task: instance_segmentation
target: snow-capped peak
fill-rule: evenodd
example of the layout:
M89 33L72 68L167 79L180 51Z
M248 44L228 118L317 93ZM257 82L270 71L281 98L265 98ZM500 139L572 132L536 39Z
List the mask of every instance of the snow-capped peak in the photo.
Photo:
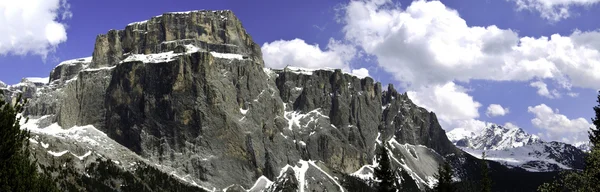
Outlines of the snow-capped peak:
M466 139L476 137L475 132L468 130L467 130L464 128L456 128L452 130L448 132L447 131L447 135L448 139L454 143L456 143L456 141L458 141L462 139Z
M574 146L581 150L585 152L589 152L590 151L592 146L590 142L577 142L579 143L575 143Z
M481 154L485 151L489 160L496 161L511 167L520 167L529 171L555 171L565 169L578 169L582 167L583 159L583 152L577 148L568 144L557 142L545 142L535 135L529 134L517 127L511 128L503 126L491 124L477 131L472 131L460 128L451 131L447 133L449 140L462 150L476 157L481 158Z
M30 82L36 83L47 84L49 81L49 77L28 77L23 79L26 80Z
M499 125L492 124L479 131L471 131L461 128L455 129L447 133L449 140L459 147L466 147L479 150L504 150L540 142L539 136L529 134L519 128L510 128Z

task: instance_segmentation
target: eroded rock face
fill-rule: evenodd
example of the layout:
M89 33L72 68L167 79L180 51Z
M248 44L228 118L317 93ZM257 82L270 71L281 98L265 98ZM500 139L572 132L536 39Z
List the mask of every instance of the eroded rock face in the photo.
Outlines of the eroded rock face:
M191 171L196 177L218 182L220 187L239 181L247 184L253 182L256 175L260 176L264 167L265 150L263 138L266 138L262 130L273 127L276 114L282 113L281 101L274 97L269 97L274 90L269 90L267 76L259 65L255 65L251 60L232 60L217 58L206 52L197 52L190 55L186 55L167 63L157 63L129 62L120 64L114 69L112 79L106 91L106 102L107 110L105 114L107 133L110 137L141 155L161 163L169 164ZM250 110L245 116L240 110Z
M408 97L407 94L400 94L394 89L393 85L390 84L387 91L383 93L382 101L384 110L383 111L383 121L386 122L382 125L386 133L391 133L396 137L398 141L414 145L424 145L434 150L443 155L447 155L455 153L462 153L447 138L445 130L441 128L436 116L433 112L430 112L423 108L415 105Z
M86 69L79 72L76 77L72 78L69 83L62 85L62 87L59 91L61 95L59 100L60 109L57 114L57 123L63 127L70 127L80 125L93 125L101 130L105 130L104 120L105 114L105 99L106 89L111 79L112 69Z
M53 95L47 93L51 92L52 88L43 83L30 81L25 78L23 78L20 82L14 85L0 85L0 91L2 91L2 95L0 95L0 99L3 99L14 105L19 95L29 100L28 102L31 107L26 109L24 112L25 115L38 116L49 114L54 114L56 111L56 104L53 99ZM35 99L30 99L28 98L37 98L41 95L44 95L47 94L47 96L43 98Z
M211 51L223 53L234 53L247 56L253 60L262 63L262 56L259 45L255 44L242 26L238 18L230 11L193 11L182 13L166 13L162 15L154 17L146 21L133 23L129 25L123 30L111 30L107 34L99 35L96 39L93 56L92 68L114 66L124 59L124 55L129 54L146 54L167 52L172 51L179 45L192 44L206 51Z
M91 62L92 57L87 57L89 58L83 58L70 60L62 62L51 71L49 76L50 82L57 84L62 84L66 82L68 80L70 80L77 76L80 71L87 68Z
M166 63L155 63L129 62L118 65L113 71L112 79L106 91L106 131L109 136L139 154L155 161L195 172L195 177L204 179L220 187L227 186L236 181L247 187L259 176L264 175L273 180L282 166L296 163L303 158L322 161L329 167L349 174L371 160L380 115L380 86L369 79L361 79L335 71L319 71L312 75L297 74L283 71L267 72L250 60L233 60L217 58L206 52L197 52ZM285 103L279 95L299 90L297 86L304 91L285 98Z
M305 158L323 160L333 168L350 172L358 170L363 165L370 162L374 151L373 144L376 138L381 117L381 85L374 83L371 78L360 79L351 75L343 74L340 70L330 71L323 70L315 71L312 75L300 74L283 70L278 70L276 83L282 99L288 108L301 114L309 114L315 110L324 118L320 118L315 125L328 128L329 133L317 137L311 136L311 133L301 132L300 139L308 143ZM308 122L305 127L315 126Z

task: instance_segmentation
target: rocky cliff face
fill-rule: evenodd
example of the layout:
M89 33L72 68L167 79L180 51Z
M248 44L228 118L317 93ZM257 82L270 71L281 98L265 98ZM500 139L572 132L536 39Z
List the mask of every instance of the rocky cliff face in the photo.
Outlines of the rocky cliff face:
M262 63L262 56L259 45L255 44L242 26L238 18L230 11L192 11L186 12L166 13L162 15L154 17L146 21L138 22L129 24L124 30L112 30L105 34L97 36L94 48L92 67L96 68L99 67L114 66L127 57L128 54L147 54L160 53L172 51L179 45L191 44L206 51L213 51L223 53L235 53L247 56L252 60Z
M437 121L435 114L417 106L404 94L399 94L391 84L386 92L370 78L359 78L337 70L265 69L260 48L244 30L238 18L229 11L194 11L184 13L166 13L146 21L129 24L124 30L113 30L97 37L93 57L64 61L51 72L48 84L27 84L25 90L19 88L30 100L26 113L33 121L23 126L40 136L34 148L45 166L61 166L52 159L72 152L74 172L95 179L86 168L95 162L91 157L102 159L131 174L146 186L156 185L137 175L140 164L154 168L184 183L207 190L221 190L279 191L287 189L340 191L351 190L342 185L342 178L377 164L373 161L374 151L379 144L390 148L394 167L404 171L423 191L437 182L433 178L439 164L450 160L458 172L458 177L477 172L474 158L453 146ZM125 190L119 185L128 180L113 180L101 182L112 190ZM505 169L496 167L499 173L510 172ZM79 156L88 150L92 156ZM17 93L17 88L10 88L10 94Z
M441 127L435 114L424 109L424 108L417 106L408 98L407 94L399 94L394 88L392 84L390 84L387 91L383 95L382 99L383 103L383 119L382 126L386 133L393 133L397 140L408 144L417 145L424 145L434 150L443 155L446 155L456 153L460 153L447 138L446 133Z

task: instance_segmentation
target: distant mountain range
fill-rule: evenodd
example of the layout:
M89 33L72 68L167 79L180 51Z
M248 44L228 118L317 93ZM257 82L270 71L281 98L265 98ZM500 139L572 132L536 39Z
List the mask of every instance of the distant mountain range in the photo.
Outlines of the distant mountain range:
M449 140L462 150L480 159L484 150L488 159L499 162L510 167L519 167L529 171L539 172L556 171L566 169L582 169L584 165L584 160L585 154L583 150L590 145L580 145L581 149L570 144L555 141L549 142L541 140L538 136L530 134L519 128L508 128L503 126L492 124L480 131L474 132L460 128L452 130L447 133Z

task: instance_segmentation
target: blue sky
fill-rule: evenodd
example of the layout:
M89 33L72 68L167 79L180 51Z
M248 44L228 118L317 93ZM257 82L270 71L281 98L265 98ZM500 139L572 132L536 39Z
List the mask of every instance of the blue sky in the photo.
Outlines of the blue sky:
M565 0L561 5L549 0L469 0L407 1L367 0L353 1L331 0L282 1L270 0L255 2L240 0L198 1L185 0L173 1L132 0L118 1L35 0L31 2L0 5L5 14L0 14L0 33L8 34L0 38L0 80L8 84L14 84L24 77L46 77L60 61L91 56L96 35L105 33L110 29L122 29L129 23L148 19L166 12L208 9L213 10L228 9L233 11L256 42L262 46L266 64L271 67L290 65L309 68L326 67L341 68L350 73L366 74L383 83L392 83L402 91L407 91L416 103L436 112L446 130L460 128L475 131L490 123L520 127L547 140L559 140L575 143L587 140L585 133L593 113L591 107L595 105L596 90L600 87L600 37L600 23L594 20L600 17L600 0ZM313 57L299 57L300 53L307 53ZM556 11L561 8L569 11L561 13Z

